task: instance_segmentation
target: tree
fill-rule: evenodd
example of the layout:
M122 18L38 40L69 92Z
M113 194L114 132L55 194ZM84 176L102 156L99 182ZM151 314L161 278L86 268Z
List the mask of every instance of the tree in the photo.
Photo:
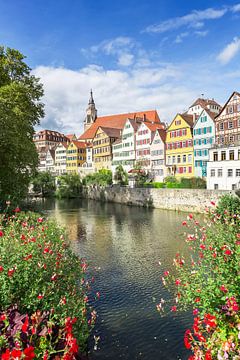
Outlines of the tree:
M33 187L33 191L36 193L42 193L40 194L44 197L52 196L54 194L55 188L55 179L53 175L49 172L39 172L36 177L34 177L32 181Z
M0 47L0 197L1 201L11 200L12 203L15 203L25 196L31 177L35 170L38 163L38 157L35 146L33 142L34 126L39 124L40 118L44 116L43 104L39 101L43 95L43 88L39 81L39 79L32 75L30 67L23 61L25 57L17 50L8 48Z
M122 185L127 185L128 183L128 176L127 172L123 169L122 165L118 165L120 166L117 166L116 171L114 175L114 180L117 182Z
M56 195L60 198L73 198L80 197L82 192L82 185L80 177L78 174L67 174L60 176L58 179L58 188L56 192Z

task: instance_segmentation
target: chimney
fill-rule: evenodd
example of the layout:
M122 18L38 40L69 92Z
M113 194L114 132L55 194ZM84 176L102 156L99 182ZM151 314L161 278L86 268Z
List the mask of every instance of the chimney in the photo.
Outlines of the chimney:
M146 114L144 112L143 117L143 121L146 121Z

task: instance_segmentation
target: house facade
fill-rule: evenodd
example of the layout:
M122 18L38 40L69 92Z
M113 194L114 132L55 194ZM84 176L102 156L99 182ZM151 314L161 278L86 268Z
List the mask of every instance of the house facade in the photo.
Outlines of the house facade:
M102 169L111 169L112 163L112 145L116 140L120 138L120 130L118 129L109 128L103 127L99 127L96 132L93 141L93 157L94 169L98 171Z
M221 111L222 107L213 99L210 99L198 98L189 108L187 112L190 115L196 115L198 118L204 109L205 109L212 112L217 115Z
M164 125L162 124L155 124L145 121L139 125L139 126L136 133L136 163L141 166L146 170L149 172L151 171L151 144L157 129L164 129Z
M227 145L234 144L238 145L240 141L240 93L234 91L224 106L219 114L215 119L216 133L216 144L221 145Z
M55 175L55 149L48 149L48 150L46 154L46 166L45 171L49 172L53 175Z
M66 165L67 173L75 173L75 174L79 172L79 168L82 167L83 163L86 162L86 145L85 143L73 140L74 141L71 141L67 148L66 153Z
M201 113L194 125L193 132L194 156L194 173L196 177L207 177L207 163L209 159L209 149L214 145L215 141L215 124L214 119L217 114L213 113L206 109L204 109Z
M127 119L123 128L122 133L121 139L120 139L113 143L112 150L113 156L112 165L112 169L113 173L114 173L118 165L122 165L125 171L130 171L134 167L136 160L136 132L142 121L136 119Z
M229 146L216 146L209 150L209 160L207 164L207 189L214 190L235 190L240 188L240 145L237 146L231 145Z
M167 169L165 165L165 148L166 134L166 130L162 129L157 129L153 137L150 148L151 172L152 176L153 177L155 181L162 182L166 176L167 172Z
M185 177L189 178L194 176L194 162L193 139L192 131L193 129L194 119L193 115L191 115L184 113L186 114L177 114L176 116L168 128L166 134L166 165L168 169L167 171L168 175L176 176L178 178Z
M68 145L67 143L63 142L64 143L60 143L56 146L55 153L55 171L56 175L62 175L66 173L67 171L66 156Z

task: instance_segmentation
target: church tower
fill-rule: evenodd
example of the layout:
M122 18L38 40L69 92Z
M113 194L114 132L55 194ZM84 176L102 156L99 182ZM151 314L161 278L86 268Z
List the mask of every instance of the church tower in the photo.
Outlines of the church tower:
M86 116L84 120L84 131L85 131L96 121L97 115L97 109L96 109L93 97L92 89L90 93L90 98L88 104L88 106L86 110Z

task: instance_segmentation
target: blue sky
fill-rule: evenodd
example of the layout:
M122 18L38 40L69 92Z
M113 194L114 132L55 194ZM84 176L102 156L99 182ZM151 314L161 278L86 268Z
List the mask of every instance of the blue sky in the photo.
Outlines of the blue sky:
M35 74L41 78L45 89L46 115L41 124L43 128L55 128L62 131L81 133L84 114L89 95L89 91L92 87L99 115L139 110L157 109L163 121L170 122L175 113L184 111L194 99L204 93L206 97L214 98L222 104L234 90L240 90L240 0L233 1L135 0L108 1L104 0L33 0L0 0L0 38L3 45L16 48L26 55L28 64L32 67Z

